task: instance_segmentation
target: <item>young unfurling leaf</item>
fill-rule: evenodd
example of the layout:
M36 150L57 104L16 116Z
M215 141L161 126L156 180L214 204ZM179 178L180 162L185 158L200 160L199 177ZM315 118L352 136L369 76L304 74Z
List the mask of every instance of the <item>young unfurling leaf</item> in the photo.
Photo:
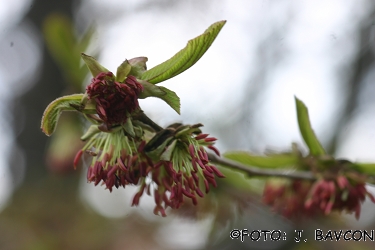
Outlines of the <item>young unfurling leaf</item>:
M304 103L296 97L295 98L297 113L297 117L300 131L303 138L310 151L310 155L311 154L315 156L324 155L326 154L324 149L319 141L316 136L311 126L310 119L309 120L308 110Z
M49 104L44 112L41 123L41 128L44 133L48 136L49 136L55 131L57 124L59 118L63 110L64 111L74 111L77 109L73 107L76 106L76 107L81 105L81 101L84 94L75 94L71 95L65 96L59 98L55 100Z
M96 59L90 56L83 53L81 53L81 56L84 61L89 69L93 77L95 77L101 73L106 73L110 71L104 67L100 64L98 63Z

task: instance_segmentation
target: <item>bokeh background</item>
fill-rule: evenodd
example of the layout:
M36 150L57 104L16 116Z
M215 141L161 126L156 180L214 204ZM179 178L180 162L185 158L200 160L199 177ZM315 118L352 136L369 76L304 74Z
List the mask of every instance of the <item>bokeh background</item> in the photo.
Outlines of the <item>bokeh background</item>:
M353 215L337 214L312 220L290 221L273 213L261 203L262 179L247 179L241 174L223 170L228 177L195 208L188 204L178 211L168 211L168 217L162 218L152 213L153 201L151 197L142 197L140 207L134 208L130 206L135 189L115 190L111 193L100 186L95 187L85 181L85 166L74 171L72 165L73 155L82 144L78 139L83 130L81 120L74 114L64 114L55 134L49 138L40 131L40 122L45 106L60 95L82 92L91 79L80 58L81 51L94 56L112 72L126 58L147 56L149 69L167 59L185 46L187 40L199 35L213 22L227 20L226 24L212 46L199 62L186 72L161 84L180 95L182 108L180 117L162 101L155 99L142 100L140 104L149 117L164 127L172 122L203 123L205 131L220 139L217 146L222 152L238 149L261 153L267 150L288 151L293 141L304 147L298 131L294 105L294 94L308 105L312 125L330 154L355 161L375 162L375 2L370 0L325 1L217 0L55 0L0 0L0 249L271 249L374 249L375 242L314 241L314 230L319 228L324 230L351 229L370 230L375 228L375 204L365 201L360 220L355 220ZM230 239L229 233L233 228L253 230L281 230L286 233L288 239L274 242L254 241L245 238L245 242ZM303 230L308 242L296 243L293 239L296 229Z

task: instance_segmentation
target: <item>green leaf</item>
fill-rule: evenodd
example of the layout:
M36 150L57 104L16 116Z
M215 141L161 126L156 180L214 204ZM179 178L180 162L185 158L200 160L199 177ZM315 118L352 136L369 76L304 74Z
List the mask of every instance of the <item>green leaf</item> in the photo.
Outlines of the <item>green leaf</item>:
M166 94L162 96L158 97L163 100L172 108L179 114L180 114L180 99L175 92L172 91L164 87L160 87Z
M317 138L311 126L310 120L309 119L308 110L304 103L296 97L295 98L297 113L297 117L300 131L302 136L310 151L310 154L316 156L323 155L327 154L326 153L324 149Z
M143 73L141 79L149 82L155 84L164 81L177 75L188 69L198 61L208 49L211 45L226 22L227 21L220 21L213 24L201 35L189 41L186 47L173 56L173 57L166 61Z
M81 56L84 61L89 69L93 76L94 77L95 77L99 74L103 72L109 72L109 70L104 67L100 64L98 63L96 59L83 53L81 53Z
M375 175L375 163L353 163L352 166L354 169L361 173L369 175Z
M240 192L245 192L249 194L251 192L255 192L259 194L262 194L264 189L265 184L263 179L261 178L256 177L252 177L250 182L248 175L244 174L244 172L239 171L224 167L221 167L219 170L225 175L225 179L222 180L223 183L220 184L221 187L225 188L227 187L231 189L235 189L239 191Z
M144 89L142 93L140 93L139 98L143 99L149 97L155 97L159 98L163 100L172 108L179 114L180 114L180 99L175 92L172 91L164 87L154 85L146 81L140 80L139 82L143 85Z
M128 60L125 60L117 69L116 77L116 81L119 82L123 82L126 78L131 70L132 66L129 64Z
M248 152L242 151L229 151L231 152L226 152L223 156L226 158L233 160L246 165L259 167L266 168L284 168L293 166L298 164L298 156L291 154L277 154L265 156L254 155Z
M59 98L55 100L49 104L44 112L41 123L41 128L44 133L48 136L49 136L55 131L57 124L59 118L63 110L64 111L76 111L76 109L72 106L76 106L81 105L81 101L84 94L74 94L72 95L64 96Z
M142 74L146 71L146 63L148 60L148 58L146 57L137 57L135 58L129 59L128 61L131 66L131 70L129 74L135 76L136 78L140 78Z
M147 98L148 97L157 97L162 96L166 94L160 87L143 80L138 80L139 83L143 86L143 90L138 96L138 98L143 99Z

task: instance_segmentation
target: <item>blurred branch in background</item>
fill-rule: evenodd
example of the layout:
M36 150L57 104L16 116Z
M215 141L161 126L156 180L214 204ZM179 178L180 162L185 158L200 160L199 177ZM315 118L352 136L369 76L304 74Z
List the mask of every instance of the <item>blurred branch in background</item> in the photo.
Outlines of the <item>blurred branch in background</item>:
M365 88L366 84L365 79L373 69L374 63L374 46L375 38L374 40L375 6L371 1L371 7L372 11L366 16L358 23L357 33L358 45L356 54L351 61L343 66L347 69L342 69L343 73L340 79L343 83L343 94L344 104L335 124L337 124L335 129L336 133L333 135L327 151L334 154L342 140L345 129L349 125L352 120L361 114L361 105L366 106L365 100L360 97Z

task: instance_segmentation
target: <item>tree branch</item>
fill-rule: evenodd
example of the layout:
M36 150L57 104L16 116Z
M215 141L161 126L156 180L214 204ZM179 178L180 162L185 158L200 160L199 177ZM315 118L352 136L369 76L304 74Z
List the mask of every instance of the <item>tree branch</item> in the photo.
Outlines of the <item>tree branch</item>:
M251 177L257 176L280 177L295 179L296 179L313 180L311 181L318 179L310 172L302 171L280 170L276 170L262 169L245 165L231 160L219 157L218 156L214 154L208 153L208 156L209 160L213 162L229 168L239 170L245 172Z

